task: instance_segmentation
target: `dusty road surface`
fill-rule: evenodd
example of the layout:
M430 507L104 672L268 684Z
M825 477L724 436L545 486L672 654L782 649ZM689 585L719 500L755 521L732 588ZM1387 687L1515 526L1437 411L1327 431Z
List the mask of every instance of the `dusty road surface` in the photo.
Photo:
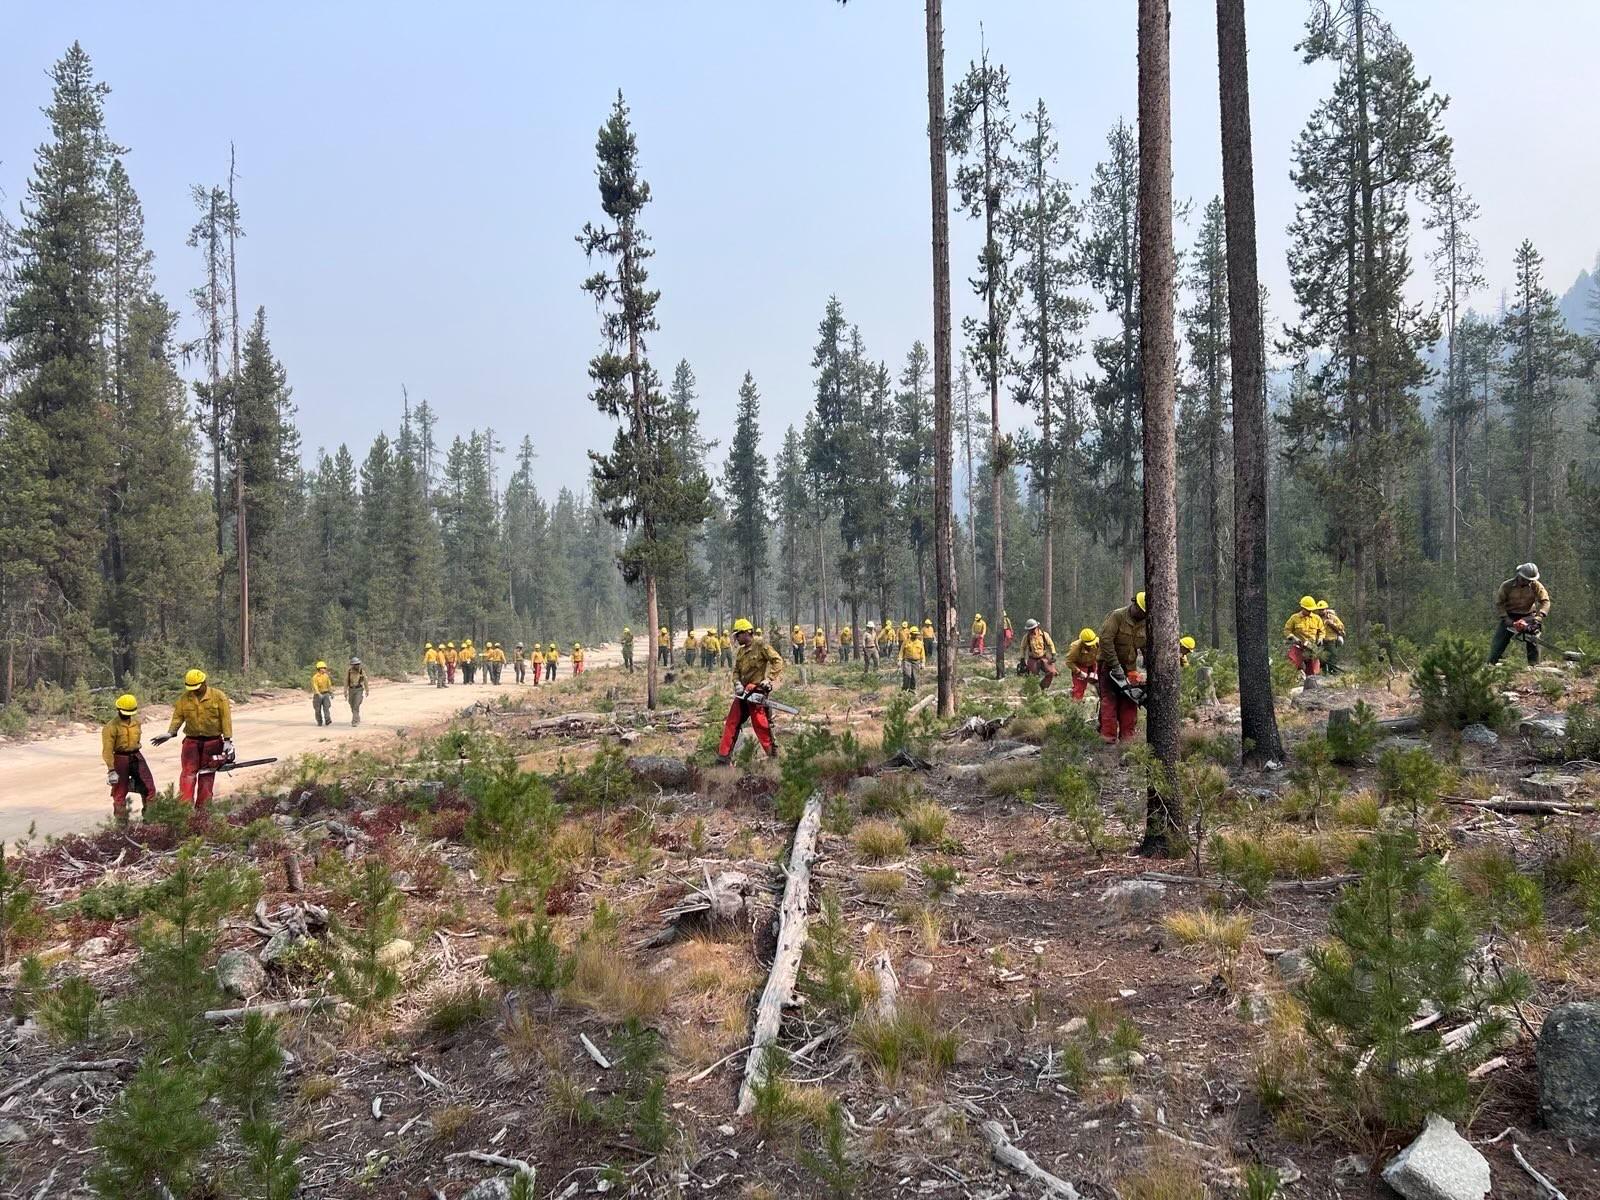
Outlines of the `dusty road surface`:
M332 755L354 746L393 738L399 730L412 730L447 718L478 699L493 701L535 690L513 684L508 663L500 687L474 684L438 689L419 676L406 683L374 682L362 710L362 725L352 728L341 688L335 691L332 727L315 725L308 694L302 697L235 705L233 721L235 749L240 760L277 756L283 763L307 753ZM98 730L0 747L0 842L22 837L32 827L39 836L87 831L111 816ZM180 741L150 747L150 738L165 731L171 708L152 705L143 710L146 755L159 789L177 781ZM227 795L249 786L275 767L219 775L217 795ZM620 649L606 647L587 652L586 670L620 664ZM555 686L559 689L570 679L570 662L563 656Z

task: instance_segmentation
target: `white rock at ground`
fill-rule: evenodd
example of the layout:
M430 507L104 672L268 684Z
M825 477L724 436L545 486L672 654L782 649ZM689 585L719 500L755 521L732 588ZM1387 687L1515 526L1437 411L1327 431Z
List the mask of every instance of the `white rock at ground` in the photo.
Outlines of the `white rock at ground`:
M1277 956L1274 965L1279 975L1286 983L1293 984L1299 982L1311 973L1311 963L1308 953L1301 949L1290 949Z
M1525 795L1538 800L1561 801L1571 798L1582 786L1583 780L1576 776L1545 772L1540 772L1519 781L1518 788Z
M1483 724L1475 723L1468 725L1460 731L1461 741L1465 744L1483 747L1491 747L1497 745L1500 739L1498 734Z
M1406 1200L1482 1200L1490 1194L1492 1184L1489 1164L1482 1154L1457 1132L1452 1122L1431 1114L1418 1138L1395 1157L1382 1171L1383 1180Z
M112 944L110 938L103 936L99 936L88 939L80 945L76 953L79 958L88 959L102 958L110 953Z

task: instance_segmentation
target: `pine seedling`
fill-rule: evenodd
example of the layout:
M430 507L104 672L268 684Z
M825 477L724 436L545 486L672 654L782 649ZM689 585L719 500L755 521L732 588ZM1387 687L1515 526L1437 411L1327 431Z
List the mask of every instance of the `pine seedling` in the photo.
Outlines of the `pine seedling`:
M1385 803L1400 806L1411 815L1412 834L1420 837L1423 820L1436 817L1446 771L1429 751L1420 749L1405 751L1385 750L1379 761L1380 793Z
M1098 780L1080 765L1068 764L1053 770L1047 786L1061 807L1078 840L1100 857L1107 845L1104 815L1101 811Z
M12 952L21 939L32 936L41 928L42 922L35 895L22 878L20 872L10 866L5 854L5 843L0 841L0 969L9 966Z
M277 1097L280 1071L284 1061L276 1023L257 1012L250 1012L236 1029L219 1039L211 1054L207 1075L211 1093L237 1111L246 1122L264 1117Z
M1296 766L1287 773L1291 786L1288 798L1290 807L1298 816L1308 819L1313 828L1320 828L1320 815L1337 801L1342 791L1342 778L1333 765L1337 757L1333 742L1328 738L1311 734L1299 747Z
M1360 846L1350 862L1359 879L1342 893L1329 918L1330 943L1311 950L1313 971L1304 988L1309 1030L1318 1054L1318 1071L1334 1102L1358 1120L1378 1130L1414 1129L1428 1113L1461 1115L1469 1099L1468 1072L1504 1032L1506 1021L1494 1011L1525 995L1527 980L1516 973L1489 982L1466 970L1478 937L1463 894L1433 857L1417 857L1415 837L1405 832L1383 832ZM1436 1028L1414 1029L1415 1014L1426 1001L1443 1011L1478 1017L1473 1034L1458 1046L1446 1046Z
M1217 816L1230 790L1230 781L1226 772L1214 762L1202 757L1193 757L1179 762L1177 772L1178 787L1188 828L1186 832L1190 845L1196 876L1202 873L1202 851L1208 827Z
M331 922L333 937L338 953L333 962L333 984L338 993L362 1013L373 1013L400 992L401 982L399 971L383 955L384 948L400 934L399 912L404 898L395 888L387 865L378 857L369 857L363 864L349 898L355 903L354 919L336 919Z
M1422 699L1423 719L1428 726L1460 729L1477 722L1492 728L1502 728L1510 722L1509 706L1502 694L1502 671L1485 662L1480 650L1463 638L1445 637L1436 642L1422 657L1411 681Z
M1329 722L1326 739L1332 763L1344 766L1355 766L1365 761L1375 748L1380 738L1381 730L1375 710L1362 699L1355 704L1349 720L1342 723ZM1306 762L1304 746L1301 753L1301 761Z
M840 897L836 887L824 888L819 914L811 924L802 955L800 987L807 998L825 1010L844 1017L852 1016L861 1009L862 996L854 965L854 958Z
M200 1166L201 1156L216 1142L218 1130L205 1114L206 1092L200 1071L177 1060L163 1065L152 1057L146 1059L96 1127L94 1138L100 1161L89 1173L90 1184L100 1196L140 1198L188 1194Z
M105 1023L100 996L91 982L82 976L70 975L39 995L36 1014L39 1023L57 1044L77 1045L92 1040L103 1031Z
M301 1148L300 1143L285 1137L281 1126L267 1119L244 1121L240 1129L240 1139L247 1153L239 1172L241 1194L251 1200L294 1200L298 1196L301 1173L296 1161Z
M48 988L47 972L36 955L28 955L20 962L17 982L12 990L12 1004L14 1015L20 1019L25 1018L37 1009Z
M823 1130L819 1151L803 1150L800 1155L800 1161L821 1183L827 1196L834 1200L850 1200L859 1193L860 1173L848 1157L848 1143L842 1105L834 1100L828 1107L827 1122Z

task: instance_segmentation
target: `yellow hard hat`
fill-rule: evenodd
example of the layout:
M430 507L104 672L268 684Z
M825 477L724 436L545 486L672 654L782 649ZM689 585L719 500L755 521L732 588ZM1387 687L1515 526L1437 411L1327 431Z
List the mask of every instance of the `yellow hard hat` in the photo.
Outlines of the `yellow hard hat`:
M1085 627L1080 630L1079 639L1082 643L1089 645L1097 644L1099 639L1097 633L1093 628Z
M581 649L582 647L581 643L577 642L574 642L574 649Z
M631 628L625 625L623 629L623 633L631 633Z
M1146 603L1146 591L1139 591L1134 598L1135 605L1142 611L1148 611Z
M201 669L191 668L185 675L184 682L187 690L195 690L206 683L206 674Z
M1331 605L1327 600L1319 599L1316 604L1316 610L1320 612L1330 609Z
M982 615L980 611L979 613L975 613L974 620L982 619Z
M327 669L327 665L325 661L320 660L315 663L315 668L319 670L323 670Z
M431 642L427 642L425 645L425 649L428 650L434 649L434 644Z
M115 706L120 713L131 715L135 713L138 706L136 698L133 694L127 693L116 698Z
M1303 610L1308 612L1315 611L1317 604L1316 599L1312 596L1308 595L1302 597L1299 602L1299 607Z
M1196 649L1197 643L1195 638L1185 634L1180 640L1180 644L1183 649L1187 651L1192 651Z
M733 623L732 629L734 633L745 632L753 632L753 626L750 620L743 618L737 618Z

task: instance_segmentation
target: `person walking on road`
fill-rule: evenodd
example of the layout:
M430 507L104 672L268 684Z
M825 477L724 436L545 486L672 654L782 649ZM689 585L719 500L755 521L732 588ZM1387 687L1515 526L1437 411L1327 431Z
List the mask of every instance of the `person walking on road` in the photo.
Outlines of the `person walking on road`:
M752 622L745 618L737 618L733 626L733 636L739 647L735 660L735 677L741 692L731 703L718 747L718 763L728 765L739 733L746 720L750 722L756 739L769 758L778 757L772 726L770 709L762 702L773 690L784 669L783 658L767 643L754 641Z
M583 673L585 657L584 649L581 643L575 642L570 656L572 664L572 674L575 676Z
M513 666L515 682L519 684L525 683L526 667L526 653L524 644L519 641L514 648Z
M426 643L423 659L426 677L430 685L437 686L443 686L440 681L441 659L432 642Z
M544 656L545 678L547 682L553 682L556 677L557 666L560 657L556 642L550 642Z
M634 673L633 653L634 645L634 636L630 627L624 626L620 639L623 664L628 673Z
M316 662L311 679L314 718L318 726L331 725L331 701L332 681L326 662L320 660Z
M185 674L185 692L174 705L167 733L152 740L158 746L184 730L179 785L180 798L202 814L213 795L217 768L233 761L235 756L232 740L231 702L220 689L208 685L205 672L194 667Z
M110 788L114 820L119 826L126 825L129 819L127 796L130 790L140 794L142 808L156 791L153 776L141 749L142 729L136 697L131 694L122 694L115 702L116 714L102 728L102 756L107 768L107 784Z
M349 661L345 685L345 693L351 712L351 724L358 727L361 722L361 707L368 690L368 684L360 658L352 656Z

